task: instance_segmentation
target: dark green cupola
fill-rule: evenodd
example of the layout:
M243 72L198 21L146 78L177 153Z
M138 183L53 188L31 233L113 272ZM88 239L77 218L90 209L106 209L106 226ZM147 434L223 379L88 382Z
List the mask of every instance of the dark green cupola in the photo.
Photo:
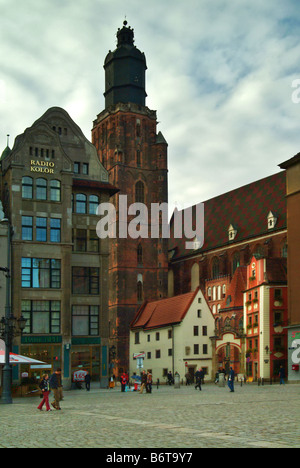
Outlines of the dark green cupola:
M123 28L118 30L117 35L118 42L116 50L108 53L104 63L105 75L105 108L120 103L134 103L144 107L147 95L145 88L145 77L147 68L145 55L138 49L134 46L134 31L131 27L127 27L127 21L124 21Z
M0 160L4 160L11 152L11 149L7 146L2 153L1 158L0 156Z

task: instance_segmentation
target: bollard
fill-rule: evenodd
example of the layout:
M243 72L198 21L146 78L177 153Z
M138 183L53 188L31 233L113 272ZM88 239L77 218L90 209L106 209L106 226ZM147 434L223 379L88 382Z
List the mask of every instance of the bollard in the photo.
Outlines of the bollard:
M225 377L224 373L220 373L219 376L219 381L218 386L221 387L225 387Z
M179 389L180 387L180 375L177 373L175 373L174 386L175 389Z

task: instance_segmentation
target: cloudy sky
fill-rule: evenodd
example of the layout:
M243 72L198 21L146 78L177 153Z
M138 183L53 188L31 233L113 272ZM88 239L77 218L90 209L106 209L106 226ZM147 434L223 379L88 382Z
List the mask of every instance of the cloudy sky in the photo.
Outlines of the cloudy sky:
M299 0L126 0L0 0L0 151L6 147L6 135L10 134L11 148L15 138L52 106L58 106L67 110L90 140L93 119L104 109L104 74L103 65L106 54L116 48L116 33L126 17L130 26L135 29L135 44L146 56L148 68L147 75L147 106L158 113L159 127L169 144L169 202L181 208L197 203L280 171L277 165L300 152L300 17Z

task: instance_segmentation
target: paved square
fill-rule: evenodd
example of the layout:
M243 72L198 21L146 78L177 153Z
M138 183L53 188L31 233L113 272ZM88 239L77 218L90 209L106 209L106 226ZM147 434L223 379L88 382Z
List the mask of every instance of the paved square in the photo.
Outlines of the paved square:
M212 384L205 384L201 393L192 386L176 389L167 386L153 387L153 394L122 393L118 387L112 390L92 389L90 393L83 390L65 392L65 396L61 412L42 413L37 410L39 398L31 398L15 399L13 405L0 405L0 448L105 448L110 449L127 448L180 449L198 448L300 448L300 385L271 386L267 385L260 387L256 385L236 386L236 393L229 393L228 388L220 388Z

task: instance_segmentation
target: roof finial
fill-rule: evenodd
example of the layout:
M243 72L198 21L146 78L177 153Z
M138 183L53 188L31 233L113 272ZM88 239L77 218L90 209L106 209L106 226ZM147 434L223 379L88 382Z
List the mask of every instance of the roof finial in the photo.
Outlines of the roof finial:
M7 135L7 147L9 147L9 139L10 135L8 133Z

